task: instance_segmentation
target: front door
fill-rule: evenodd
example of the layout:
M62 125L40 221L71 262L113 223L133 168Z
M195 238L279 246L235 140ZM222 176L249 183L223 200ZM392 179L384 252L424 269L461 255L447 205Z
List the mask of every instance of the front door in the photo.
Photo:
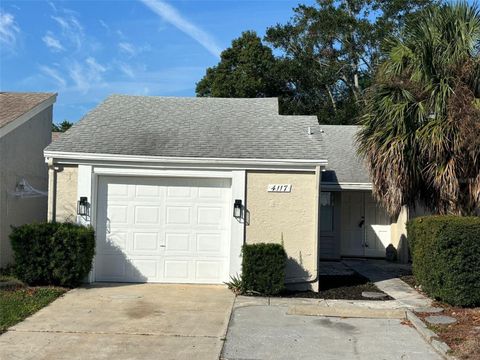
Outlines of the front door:
M385 257L385 250L390 242L390 220L384 209L381 208L373 198L370 192L356 191L345 191L341 193L342 201L341 238L341 256L368 257Z

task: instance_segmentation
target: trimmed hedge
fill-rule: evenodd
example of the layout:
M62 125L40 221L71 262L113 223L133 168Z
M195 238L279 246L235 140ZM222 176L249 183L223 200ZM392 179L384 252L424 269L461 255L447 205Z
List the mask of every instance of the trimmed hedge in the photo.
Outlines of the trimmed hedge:
M244 291L256 292L265 295L274 295L283 291L285 287L285 269L287 257L283 246L279 244L269 243L260 243L256 244L243 245L242 276L242 285Z
M429 296L456 306L480 306L480 217L434 216L427 216L413 219L407 223L407 230L413 262L413 272L417 282L421 284L423 289Z
M13 227L10 236L15 262L15 275L25 282L34 285L56 285L70 287L78 285L91 269L95 246L95 241L93 228L71 223L39 223L37 224L28 224L17 227Z

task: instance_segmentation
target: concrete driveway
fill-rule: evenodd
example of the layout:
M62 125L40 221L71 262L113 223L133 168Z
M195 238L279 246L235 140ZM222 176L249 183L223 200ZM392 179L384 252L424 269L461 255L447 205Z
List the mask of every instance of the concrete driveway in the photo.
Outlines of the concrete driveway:
M249 305L234 308L222 356L226 360L262 359L289 360L293 359L338 360L345 359L368 360L376 359L380 360L409 360L439 360L443 359L422 338L416 330L400 319L370 318L355 318L291 315L289 305Z
M193 285L136 284L96 284L90 287L75 289L24 321L11 328L8 332L0 336L0 359L117 359L218 359L222 348L234 299L233 295L225 286Z

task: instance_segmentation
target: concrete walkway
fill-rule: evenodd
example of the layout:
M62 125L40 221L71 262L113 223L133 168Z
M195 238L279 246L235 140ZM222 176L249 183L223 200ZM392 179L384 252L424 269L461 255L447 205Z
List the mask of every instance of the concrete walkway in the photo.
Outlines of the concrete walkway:
M51 360L62 359L194 359L218 359L222 348L234 300L233 294L224 286L192 285L138 284L97 284L91 287L73 290L0 336L0 359L4 360L47 359Z
M253 298L238 297L235 305L222 355L223 359L233 360L248 359L313 359L332 360L355 359L361 360L382 359L406 359L438 360L442 359L422 338L415 329L409 326L404 320L392 318L351 318L316 316L307 316L292 314L290 310L300 299L278 299L272 303L268 298ZM303 305L315 303L312 301L300 301L300 306L328 306L320 300L317 305ZM346 302L329 304L331 308L339 305L344 306ZM352 305L352 309L357 309L358 303ZM369 303L383 303L377 300Z
M392 263L389 263L383 260L356 260L351 259L347 260L342 260L342 263L354 270L374 283L377 287L400 303L406 308L414 310L418 308L427 308L431 306L432 301L413 289L399 278L402 275L408 273L408 265Z

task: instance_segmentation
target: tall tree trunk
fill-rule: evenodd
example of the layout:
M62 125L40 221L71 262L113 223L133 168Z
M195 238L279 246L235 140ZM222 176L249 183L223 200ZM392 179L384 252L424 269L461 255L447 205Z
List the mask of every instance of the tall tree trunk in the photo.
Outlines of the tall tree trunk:
M334 113L337 114L337 108L336 103L330 88L328 85L325 85L326 90L331 102Z

